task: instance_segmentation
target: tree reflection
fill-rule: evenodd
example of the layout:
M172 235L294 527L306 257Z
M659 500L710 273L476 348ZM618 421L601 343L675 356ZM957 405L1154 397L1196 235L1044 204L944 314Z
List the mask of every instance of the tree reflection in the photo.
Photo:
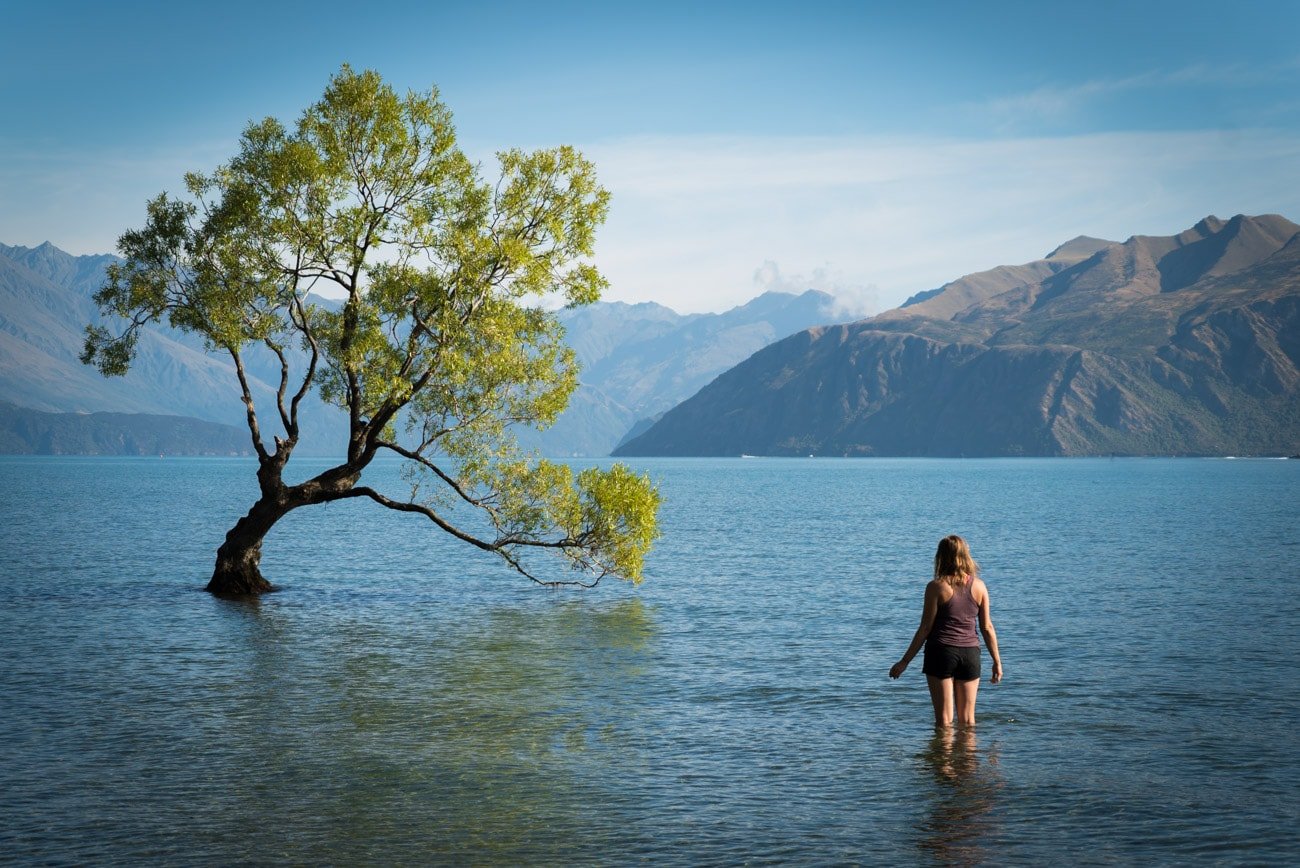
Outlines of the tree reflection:
M645 713L637 692L657 634L652 612L636 597L600 607L588 601L539 600L534 595L521 607L501 608L470 616L376 610L298 613L268 604L226 613L244 620L247 681L226 701L222 724L249 738L234 753L243 777L237 815L268 809L288 823L269 830L266 845L289 846L302 861L391 861L557 862L594 859L613 842L639 838L626 820L639 814L620 787L644 765L637 719Z

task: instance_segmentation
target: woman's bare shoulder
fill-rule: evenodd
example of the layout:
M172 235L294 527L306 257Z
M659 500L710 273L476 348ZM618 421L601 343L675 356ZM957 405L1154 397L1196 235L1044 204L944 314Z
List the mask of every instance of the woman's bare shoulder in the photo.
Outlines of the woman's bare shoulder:
M944 605L950 600L955 590L946 581L937 578L932 580L927 584L925 593L927 599L932 599L936 605Z

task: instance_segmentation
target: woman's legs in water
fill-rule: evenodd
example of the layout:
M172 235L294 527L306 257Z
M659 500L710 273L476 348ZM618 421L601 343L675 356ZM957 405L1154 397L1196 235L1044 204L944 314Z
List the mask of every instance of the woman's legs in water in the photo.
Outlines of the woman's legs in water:
M956 716L959 727L975 727L975 706L980 680L977 678L965 681L956 681L952 688L955 699Z
M954 712L954 680L950 678L939 678L928 674L926 677L934 710L936 727L943 728L951 726Z

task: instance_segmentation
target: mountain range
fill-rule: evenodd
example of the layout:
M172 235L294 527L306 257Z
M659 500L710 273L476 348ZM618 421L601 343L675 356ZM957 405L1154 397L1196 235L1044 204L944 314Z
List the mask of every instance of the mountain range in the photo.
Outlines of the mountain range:
M958 455L1291 454L1300 451L1300 227L1281 216L1238 216L1226 221L1210 216L1176 236L1134 236L1121 243L1080 236L1034 262L972 274L911 298L900 308L851 324L811 328L770 345L721 376L616 450L615 455Z
M197 443L186 417L245 428L233 368L223 356L206 352L201 338L162 326L144 330L131 371L124 378L106 378L79 361L85 325L101 319L91 297L102 283L113 256L73 256L48 243L32 248L0 245L0 401L13 405L7 420L19 419L18 409L56 414L134 413L151 415L149 424L174 443ZM657 304L602 303L558 312L582 367L579 387L557 423L542 433L523 428L516 433L524 444L551 455L605 456L639 424L640 429L730 367L775 340L814 325L850 319L859 314L840 312L831 296L811 290L803 294L769 293L723 313L682 315ZM91 423L24 415L21 427L11 426L9 451L40 451L49 430L84 432L63 441L65 452L78 442L97 452L120 440L119 421L100 417L96 435L83 434ZM304 403L302 455L338 454L346 428L340 412L313 399ZM269 353L250 350L245 361L257 406L272 407L279 366ZM222 451L218 445L201 447L200 451Z
M105 412L85 413L47 413L0 402L0 454L79 455L135 455L139 456L190 455L226 456L249 455L253 453L247 429L181 416Z
M580 384L565 412L550 429L542 432L519 431L521 440L551 455L606 456L623 440L648 427L653 421L728 369L774 341L813 326L853 319L826 293L810 290L799 295L770 291L726 312L683 315L655 303L601 303L559 312L581 367Z
M206 352L201 338L163 326L142 330L133 367L124 377L107 378L79 361L86 324L102 321L92 297L104 281L106 267L116 259L108 255L73 256L47 242L35 248L0 245L0 400L22 408L50 413L138 413L161 417L185 417L231 425L245 432L244 413L232 364L224 356ZM341 413L314 399L303 402L304 454L323 454L342 447ZM254 350L245 358L254 400L260 407L273 407L279 367L269 352ZM184 428L190 424L158 418L152 425Z

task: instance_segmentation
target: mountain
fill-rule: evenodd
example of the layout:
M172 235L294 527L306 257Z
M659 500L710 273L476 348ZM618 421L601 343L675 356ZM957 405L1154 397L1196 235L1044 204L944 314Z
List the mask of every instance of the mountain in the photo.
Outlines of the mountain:
M925 316L938 319L946 319L973 304L987 300L1008 290L1040 281L1076 264L1115 242L1083 236L1079 236L1055 249L1042 259L1019 266L999 266L990 270L965 276L935 289L920 293L907 300L897 311L883 313L882 318Z
M769 292L723 313L682 315L655 303L603 302L559 313L581 366L580 383L567 409L553 427L543 432L520 431L520 441L553 455L607 456L632 430L638 430L709 383L714 377L776 340L815 325L838 322L843 317L833 296L812 289L801 294Z
M78 455L252 455L252 449L247 430L192 418L135 413L47 413L0 402L0 454Z
M757 352L615 451L617 455L924 455L1295 454L1300 440L1300 226L1275 214L1224 221L1210 216L1175 237L1133 236L1123 243L1077 238L1037 262L981 272L912 298L904 307L852 324L808 329Z
M20 407L54 413L118 412L190 417L234 426L246 431L234 366L221 356L205 352L201 338L164 327L143 329L132 368L123 378L107 378L79 361L86 324L102 321L92 297L104 280L106 267L116 259L111 256L73 256L47 242L35 248L0 246L0 400ZM313 399L303 403L303 454L325 454L342 446L336 412ZM273 409L278 366L269 352L248 353L250 384L257 406Z
M107 265L115 260L108 256L73 257L47 243L33 249L0 245L0 371L0 399L37 410L84 412L103 410L130 412L180 413L210 419L228 415L219 385L227 384L225 366L159 330L149 330L141 336L138 362L126 377L109 379L78 361L86 324L100 320L91 296L102 282ZM236 408L240 404L232 393L229 403Z
M144 329L132 369L124 378L105 378L79 361L86 324L101 320L91 296L102 284L112 256L72 256L47 242L35 248L0 246L0 402L51 413L117 412L189 417L244 428L244 413L233 368L221 355L207 353L198 337L165 327ZM551 455L607 455L627 434L693 394L715 376L775 340L814 325L838 321L835 299L823 293L810 291L803 294L768 293L725 313L682 315L657 304L600 303L559 313L582 367L581 382L566 412L547 431L519 430L520 441ZM303 403L301 454L338 454L346 427L338 410L323 406L314 396ZM279 366L271 354L251 347L245 358L255 402L264 413L273 406ZM313 298L317 304L337 303Z

